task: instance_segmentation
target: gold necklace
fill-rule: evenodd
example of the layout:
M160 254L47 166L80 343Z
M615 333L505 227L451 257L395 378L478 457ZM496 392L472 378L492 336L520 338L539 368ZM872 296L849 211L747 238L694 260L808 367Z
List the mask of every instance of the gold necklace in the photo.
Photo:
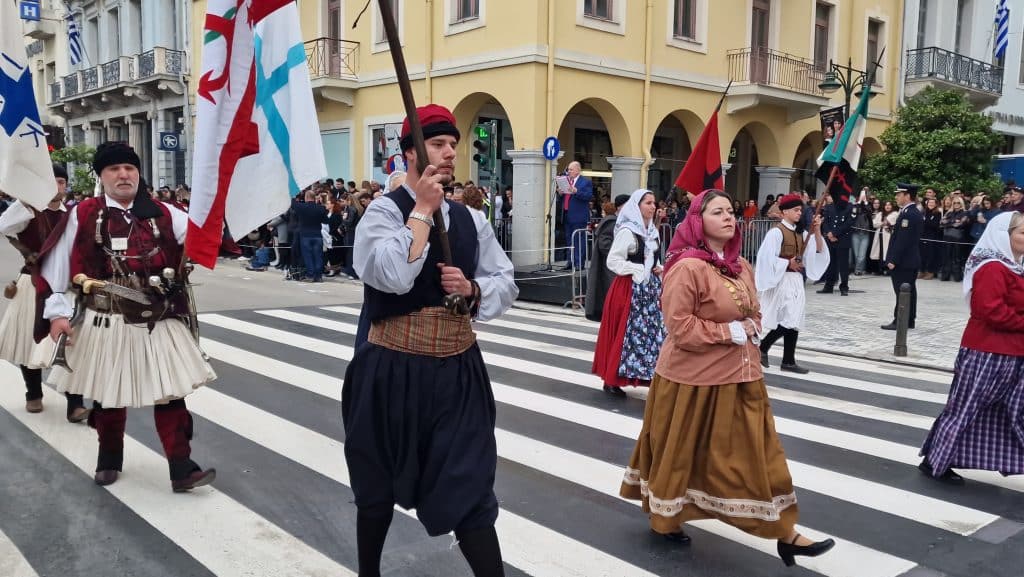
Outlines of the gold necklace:
M715 268L716 272L722 280L724 285L729 292L732 299L742 314L747 317L751 317L755 311L749 304L751 301L746 285L737 279L735 280L728 278Z

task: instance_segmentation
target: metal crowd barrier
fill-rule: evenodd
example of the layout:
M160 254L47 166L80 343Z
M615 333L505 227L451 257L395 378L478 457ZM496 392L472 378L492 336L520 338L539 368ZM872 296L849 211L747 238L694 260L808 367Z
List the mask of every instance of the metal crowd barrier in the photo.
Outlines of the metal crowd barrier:
M511 248L511 241L512 221L510 216L506 218L498 218L493 220L493 227L496 238L504 251L508 252Z
M564 305L576 309L583 309L587 286L587 274L594 236L593 223L586 228L577 230L573 233L571 246L567 247L569 256L569 262L571 266L572 284L572 300ZM578 247L582 247L582 254L579 260L579 267L576 266L575 252Z
M752 219L748 221L739 220L738 223L742 228L743 236L743 241L741 251L741 255L753 265L756 260L756 256L760 246L768 232L772 228L779 222L777 220L767 219Z

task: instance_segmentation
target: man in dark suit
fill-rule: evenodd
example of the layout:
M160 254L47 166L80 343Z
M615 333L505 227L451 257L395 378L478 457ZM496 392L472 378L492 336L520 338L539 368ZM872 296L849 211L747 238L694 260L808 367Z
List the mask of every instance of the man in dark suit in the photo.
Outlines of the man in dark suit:
M563 219L565 231L566 248L573 247L571 259L567 264L567 268L573 267L579 270L582 266L582 261L586 243L585 235L581 233L575 236L575 247L573 243L575 231L587 228L590 218L590 203L593 196L593 186L592 181L580 175L581 167L580 162L572 161L567 168L567 176L569 184L568 192L561 195L559 202L564 215Z
M827 205L823 210L823 219L822 232L825 237L830 255L830 264L823 278L824 286L818 293L831 294L838 278L840 291L842 296L848 296L849 267L850 253L852 246L852 237L854 217L848 198L844 194L842 202Z
M892 323L880 327L885 330L896 330L897 326L896 318L898 309L898 301L900 286L905 283L910 284L909 328L915 328L917 298L916 281L920 263L919 243L923 227L923 216L916 206L917 186L908 184L898 184L895 194L895 200L900 209L890 240L886 257L885 265L889 270L893 288L897 298Z

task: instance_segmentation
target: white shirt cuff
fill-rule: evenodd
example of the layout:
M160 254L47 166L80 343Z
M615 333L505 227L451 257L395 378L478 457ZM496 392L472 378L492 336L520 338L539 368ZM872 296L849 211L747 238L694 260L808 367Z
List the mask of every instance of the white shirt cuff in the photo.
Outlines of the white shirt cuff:
M60 317L67 318L71 318L73 314L73 306L66 295L63 293L53 293L46 299L44 308L43 317L48 320Z
M732 341L735 345L744 345L748 338L745 330L741 321L731 321L729 325Z

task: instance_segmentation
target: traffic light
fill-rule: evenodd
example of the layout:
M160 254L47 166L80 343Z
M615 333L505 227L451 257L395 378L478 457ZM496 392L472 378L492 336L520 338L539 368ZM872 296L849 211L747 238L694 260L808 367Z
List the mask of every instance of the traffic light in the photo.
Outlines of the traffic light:
M474 132L475 138L473 142L473 146L476 151L472 159L477 163L478 171L489 171L491 163L491 147L492 133L488 122L481 124L477 124L474 128Z

